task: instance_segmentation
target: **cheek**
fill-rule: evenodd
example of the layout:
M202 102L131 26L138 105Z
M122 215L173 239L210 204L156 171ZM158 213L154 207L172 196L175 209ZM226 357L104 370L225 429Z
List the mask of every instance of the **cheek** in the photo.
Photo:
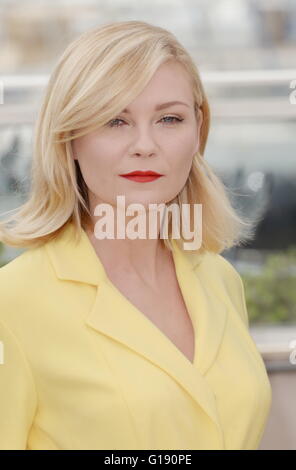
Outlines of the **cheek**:
M186 139L178 140L172 148L170 154L170 162L175 171L175 174L179 175L179 177L184 177L185 174L187 178L187 176L191 167L195 149L194 142L188 138Z
M80 167L86 183L90 185L94 181L98 182L98 180L102 183L109 181L112 174L112 169L114 166L114 149L112 153L112 145L103 141L99 141L98 139L93 138L91 139L86 139L78 143L77 149Z

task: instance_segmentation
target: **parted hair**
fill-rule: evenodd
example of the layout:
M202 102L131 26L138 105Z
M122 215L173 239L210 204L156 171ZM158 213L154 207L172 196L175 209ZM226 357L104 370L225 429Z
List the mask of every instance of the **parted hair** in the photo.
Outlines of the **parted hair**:
M206 250L218 253L228 248L241 244L253 238L253 224L235 209L230 198L230 191L206 161L204 154L210 126L210 108L197 67L192 58L173 33L161 27L142 21L131 20L104 24L83 33L68 45L54 67L45 90L33 134L33 152L30 173L30 187L26 200L20 207L4 213L12 215L0 222L0 240L5 244L15 247L32 247L39 246L56 236L68 221L72 221L75 226L75 236L80 237L81 228L91 227L91 216L88 197L88 189L81 173L78 162L73 157L72 140L98 128L108 122L131 102L145 87L160 65L170 60L182 64L191 80L196 114L202 112L199 150L193 157L191 169L186 183L180 192L166 207L176 202L181 208L182 203L202 205L202 242L199 252ZM168 212L169 222L168 238L162 240L169 249L172 230L170 216Z

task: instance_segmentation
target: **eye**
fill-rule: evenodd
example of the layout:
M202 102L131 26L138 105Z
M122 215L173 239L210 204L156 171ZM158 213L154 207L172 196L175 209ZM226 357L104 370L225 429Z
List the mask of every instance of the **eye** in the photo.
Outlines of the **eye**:
M181 119L175 116L165 116L160 120L167 119L171 119L174 121L166 121L166 123L178 123L183 121L185 119ZM107 124L109 128L110 127L122 127L122 126L115 123L120 122L125 122L124 120L117 118L112 120Z
M118 118L111 120L107 125L110 127L122 127L117 125L116 123L116 125L112 124L119 121L124 122L122 119L119 119Z
M165 116L161 119L172 119L176 121L170 121L171 123L174 122L172 123L176 122L175 123L181 122L184 120L182 119L181 119L175 116Z

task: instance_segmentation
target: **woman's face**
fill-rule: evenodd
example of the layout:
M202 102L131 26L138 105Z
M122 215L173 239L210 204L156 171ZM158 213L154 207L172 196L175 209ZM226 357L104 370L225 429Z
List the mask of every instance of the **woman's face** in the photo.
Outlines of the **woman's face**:
M164 64L160 66L146 87L128 107L128 112L123 111L117 115L102 128L74 140L73 146L75 152L74 157L78 160L83 177L88 188L92 215L97 204L107 203L116 208L116 196L125 196L125 206L135 202L141 204L146 208L152 203L157 204L169 202L178 194L185 184L191 168L193 156L197 152L199 145L199 135L202 116L197 119L195 115L192 88L186 72L180 64L174 62ZM119 175L131 172L137 170L151 170L165 175L150 182L138 182L127 179ZM157 110L157 106L170 101L179 101L185 103L166 106Z

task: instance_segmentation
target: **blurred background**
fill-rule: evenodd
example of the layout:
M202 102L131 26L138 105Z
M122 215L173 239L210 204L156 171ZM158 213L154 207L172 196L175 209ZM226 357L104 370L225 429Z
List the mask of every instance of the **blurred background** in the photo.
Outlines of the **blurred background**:
M44 0L32 1L0 0L0 215L24 202L30 183L29 178L32 150L32 132L43 92L54 64L69 42L88 29L107 22L136 19L153 23L171 30L189 51L197 64L209 101L212 113L212 122L205 157L227 186L234 205L247 215L259 217L255 239L245 246L225 251L223 255L237 268L243 279L250 324L250 331L265 362L273 390L272 408L260 449L296 449L296 203L296 0L290 0L117 0L109 2L98 0ZM0 244L0 266L5 264L23 251Z

